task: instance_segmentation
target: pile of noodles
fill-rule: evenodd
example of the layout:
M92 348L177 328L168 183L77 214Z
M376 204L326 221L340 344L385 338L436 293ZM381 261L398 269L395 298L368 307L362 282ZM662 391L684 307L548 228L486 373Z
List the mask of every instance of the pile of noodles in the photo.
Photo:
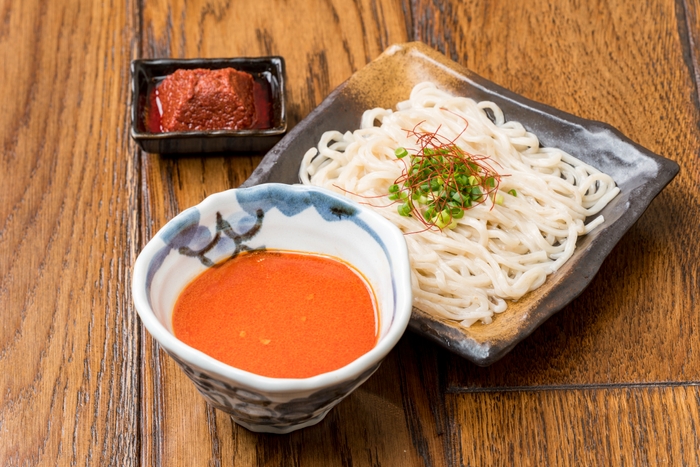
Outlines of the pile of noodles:
M604 221L601 215L585 224L586 219L598 213L619 191L611 177L558 149L540 147L537 136L529 132L518 122L506 121L500 108L491 102L477 102L468 98L453 96L439 90L432 83L421 83L412 90L409 100L399 103L396 110L377 108L364 112L359 129L343 134L336 131L325 132L316 147L305 153L300 169L300 182L327 188L370 206L405 232L411 261L414 306L428 313L454 320L468 326L479 320L489 324L495 314L507 309L507 300L516 300L538 287L573 254L578 236L586 234ZM394 156L396 147L404 147L414 154L419 148L414 132L434 132L469 153L488 157L489 165L500 174L499 194L503 204L495 204L493 197L487 197L484 202L467 210L454 229L428 229L418 218L399 215L395 203L388 199L388 189L401 175L406 166Z

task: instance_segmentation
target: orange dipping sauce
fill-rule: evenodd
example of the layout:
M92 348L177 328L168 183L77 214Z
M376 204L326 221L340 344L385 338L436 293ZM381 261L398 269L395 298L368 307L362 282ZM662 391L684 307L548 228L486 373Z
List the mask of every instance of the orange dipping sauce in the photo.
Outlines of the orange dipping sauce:
M259 375L278 378L306 378L341 368L371 350L377 342L378 319L373 292L357 270L342 261L326 256L278 251L259 251L240 255L208 269L190 283L180 294L173 313L173 332L178 339L224 363Z

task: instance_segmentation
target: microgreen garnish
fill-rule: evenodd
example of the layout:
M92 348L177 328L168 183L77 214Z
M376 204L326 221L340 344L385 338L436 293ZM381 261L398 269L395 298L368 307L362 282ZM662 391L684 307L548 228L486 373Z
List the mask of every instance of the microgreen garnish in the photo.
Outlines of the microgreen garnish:
M395 156L405 164L401 175L389 188L389 199L398 203L397 211L403 216L413 216L419 220L428 228L436 227L440 229L456 227L458 219L464 217L464 211L482 203L489 197L497 204L503 204L503 195L498 193L501 176L487 163L488 157L469 153L442 137L436 132L418 132L414 129L407 132L417 138L419 150L411 153L401 146L395 150ZM508 192L516 197L515 190Z

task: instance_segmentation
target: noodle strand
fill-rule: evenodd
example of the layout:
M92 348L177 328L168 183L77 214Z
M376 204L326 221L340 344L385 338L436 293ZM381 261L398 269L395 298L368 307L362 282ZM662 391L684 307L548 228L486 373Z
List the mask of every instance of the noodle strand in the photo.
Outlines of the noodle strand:
M599 213L619 191L611 177L557 148L541 148L537 136L529 132L518 122L506 122L502 111L494 102L477 102L468 98L451 96L430 83L415 85L408 100L397 104L396 109L368 109L362 116L360 129L350 132L329 131L303 157L299 174L301 183L320 186L338 192L372 208L398 226L405 234L411 260L414 306L428 313L469 326L478 321L489 324L495 314L507 309L507 300L517 300L541 285L572 256L579 236L587 234L605 221L600 215L585 224L586 219ZM400 215L388 195L388 189L402 174L403 165L398 163L394 152L398 146L414 152L420 149L408 130L438 134L468 153L486 156L501 177L499 191L504 203L496 204L489 199L466 210L453 230L427 229L419 219Z

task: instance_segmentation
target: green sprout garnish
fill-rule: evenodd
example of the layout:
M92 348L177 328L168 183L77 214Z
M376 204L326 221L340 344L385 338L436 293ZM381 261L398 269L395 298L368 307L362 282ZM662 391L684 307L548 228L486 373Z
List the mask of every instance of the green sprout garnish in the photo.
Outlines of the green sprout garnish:
M405 164L402 174L388 189L390 200L398 202L397 212L403 216L413 216L425 224L428 229L435 227L441 230L445 228L455 228L466 210L483 203L490 197L494 204L503 204L504 200L503 195L498 192L501 177L486 161L488 157L470 154L451 142L442 144L437 133L414 133L423 147L414 154L410 154L406 148L400 147L395 150L395 156ZM515 190L509 190L509 194L516 196Z

